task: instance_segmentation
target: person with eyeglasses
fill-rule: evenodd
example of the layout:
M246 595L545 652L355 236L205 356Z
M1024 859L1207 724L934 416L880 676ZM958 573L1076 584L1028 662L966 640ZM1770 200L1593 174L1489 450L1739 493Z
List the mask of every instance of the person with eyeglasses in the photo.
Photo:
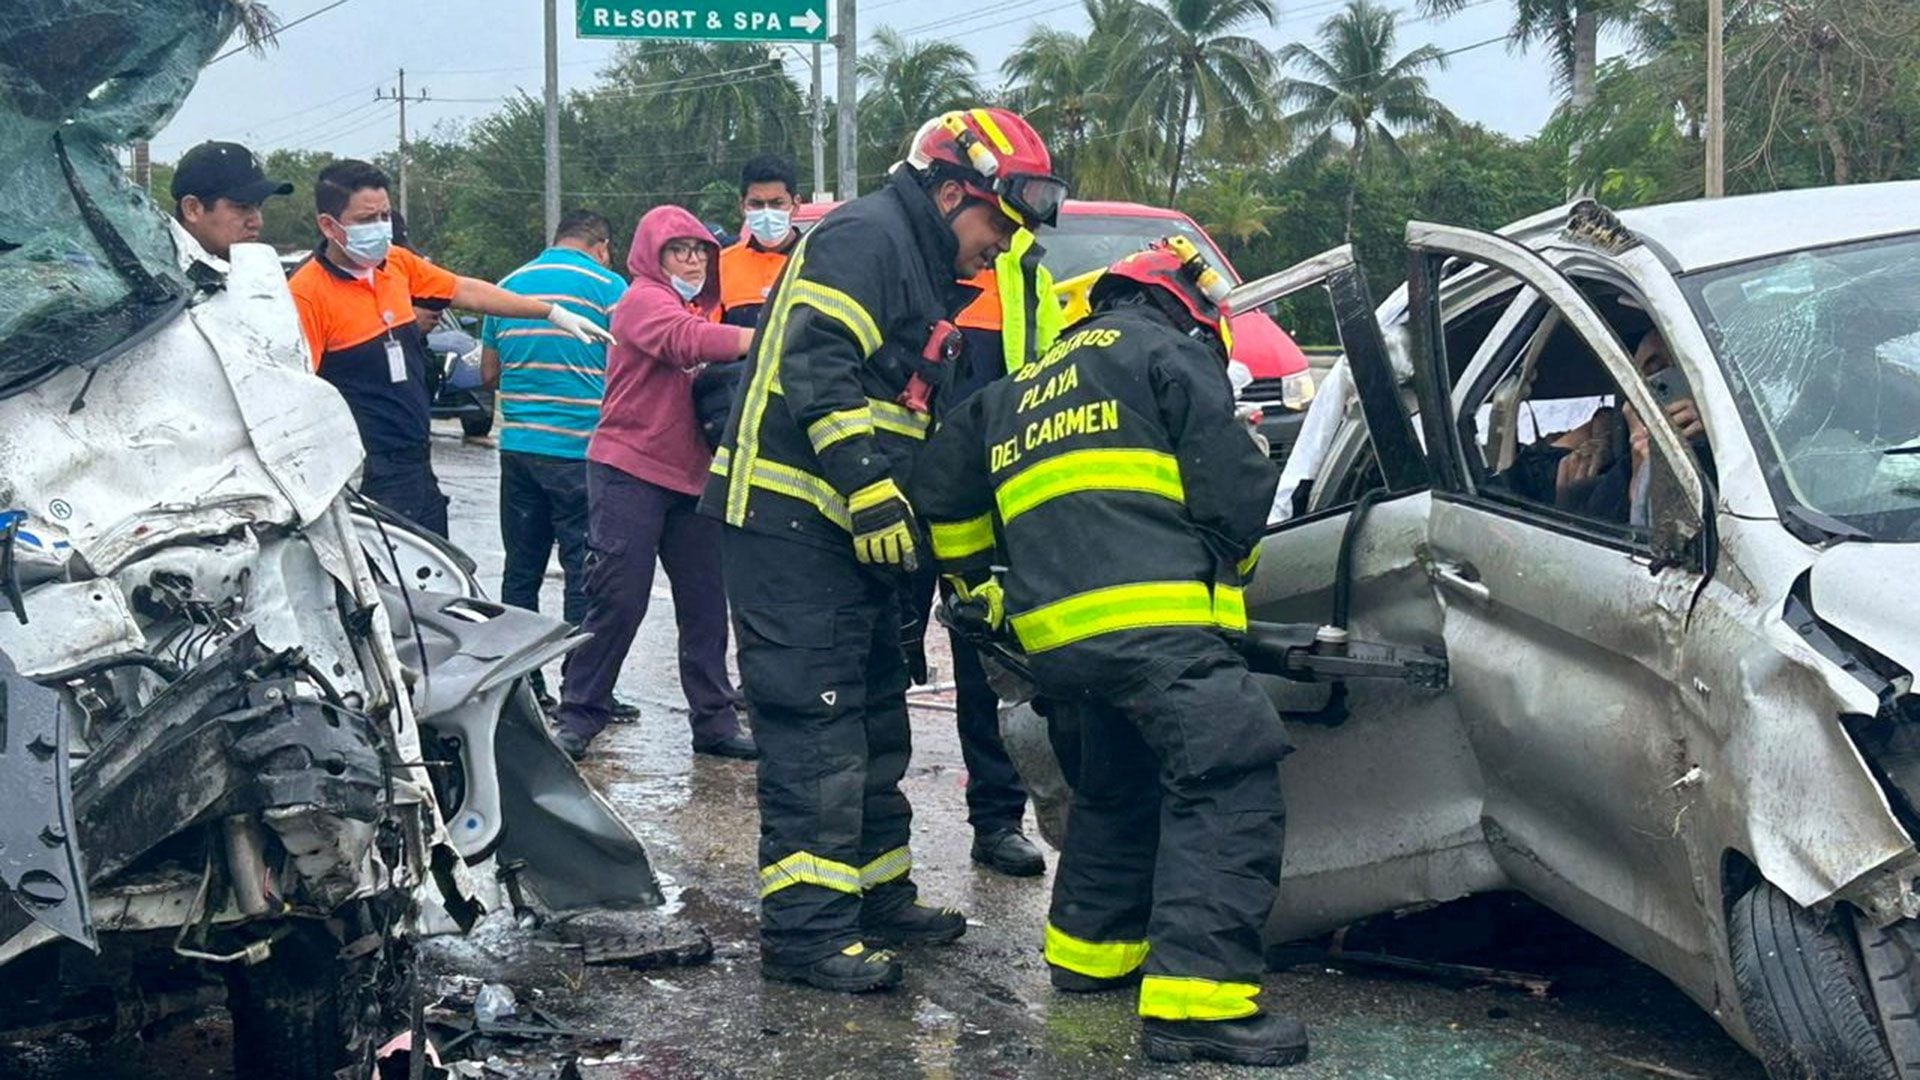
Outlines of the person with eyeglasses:
M679 666L696 753L735 758L757 757L755 742L741 724L735 691L727 671L728 617L720 564L720 523L695 510L713 458L696 420L692 381L707 364L741 358L752 340L752 330L713 321L719 302L716 242L694 214L676 205L650 210L637 225L626 263L633 282L613 309L605 389L598 425L588 446L588 527L586 644L569 656L563 669L561 703L555 714L556 741L578 761L611 718L614 685L649 605L656 558L669 575L679 639Z

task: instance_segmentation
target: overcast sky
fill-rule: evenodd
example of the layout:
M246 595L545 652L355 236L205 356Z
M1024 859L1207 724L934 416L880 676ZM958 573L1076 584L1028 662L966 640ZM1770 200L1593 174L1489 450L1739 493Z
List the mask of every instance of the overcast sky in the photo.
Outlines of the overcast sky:
M392 147L398 134L394 105L374 102L375 89L392 90L397 68L406 68L409 97L424 89L432 100L409 105L408 127L417 134L480 117L520 90L539 95L542 77L542 5L540 0L348 0L340 6L288 30L264 57L240 53L209 66L178 116L152 143L155 160L170 161L189 146L210 138L242 140L255 149L302 148L364 156ZM966 6L924 0L870 0L859 8L862 38L883 24L914 38L936 36L968 47L980 61L984 83L995 85L1002 60L1035 24L1084 29L1080 0L975 0ZM1517 136L1534 133L1556 103L1544 53L1511 53L1503 42L1463 53L1431 81L1438 96L1460 116ZM1510 5L1501 0L1480 0L1458 14L1438 21L1417 16L1415 0L1394 0L1402 10L1400 52L1428 42L1453 50L1498 36L1509 26ZM565 89L589 86L616 48L610 41L577 39L572 30L572 0L561 0L560 74ZM1312 37L1319 24L1345 0L1281 0L1279 25L1255 34L1272 46ZM284 24L323 7L330 0L268 0ZM828 93L833 91L833 49L825 49ZM798 59L790 66L803 84L809 75Z

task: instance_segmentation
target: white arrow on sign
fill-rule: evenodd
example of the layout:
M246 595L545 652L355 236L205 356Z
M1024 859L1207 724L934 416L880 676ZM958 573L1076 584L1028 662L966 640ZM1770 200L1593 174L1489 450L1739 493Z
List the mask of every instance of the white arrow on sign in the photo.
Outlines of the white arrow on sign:
M789 21L790 25L801 28L810 34L817 32L824 20L813 10L809 8L803 15L792 17Z

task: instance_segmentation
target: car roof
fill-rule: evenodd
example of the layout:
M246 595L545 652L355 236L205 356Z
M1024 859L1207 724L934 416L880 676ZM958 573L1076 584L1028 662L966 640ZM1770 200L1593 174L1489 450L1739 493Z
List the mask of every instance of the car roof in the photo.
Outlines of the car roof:
M1660 249L1679 274L1797 251L1904 233L1920 232L1920 180L1804 189L1713 199L1698 199L1619 211L1617 217L1630 231ZM1515 223L1501 230L1502 234L1533 247L1543 246L1565 224L1569 207L1564 206Z

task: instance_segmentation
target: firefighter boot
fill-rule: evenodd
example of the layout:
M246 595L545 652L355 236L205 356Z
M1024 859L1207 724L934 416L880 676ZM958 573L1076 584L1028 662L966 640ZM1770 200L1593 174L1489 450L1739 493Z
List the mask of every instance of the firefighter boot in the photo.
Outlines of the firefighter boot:
M861 993L889 989L900 983L904 971L900 963L889 951L869 949L863 943L855 943L839 952L809 964L783 964L763 957L763 975L770 979L807 985L822 989L846 993Z
M952 943L966 932L966 920L964 914L953 908L935 908L915 901L870 918L863 911L861 931L863 940L876 946L941 945Z
M1230 1020L1167 1020L1148 1018L1143 1021L1142 1048L1147 1059L1165 1062L1211 1060L1253 1066L1286 1066L1304 1062L1308 1056L1308 1040L1304 1025L1295 1018L1260 1012L1252 1016Z

